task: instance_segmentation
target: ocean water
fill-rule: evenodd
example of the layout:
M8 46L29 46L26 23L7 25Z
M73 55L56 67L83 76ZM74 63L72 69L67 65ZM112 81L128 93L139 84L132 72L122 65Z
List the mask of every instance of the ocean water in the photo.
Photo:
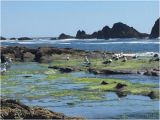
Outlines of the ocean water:
M115 52L139 53L150 52L159 52L160 42L160 40L158 39L137 39L133 38L127 39L120 39L116 38L118 39L111 39L107 40L101 39L80 39L82 40L76 39L72 39L58 40L54 40L40 39L17 41L19 40L9 40L1 41L1 46L24 46L32 48L43 47L50 47L67 48L71 48L85 50L93 51L96 50L106 51Z

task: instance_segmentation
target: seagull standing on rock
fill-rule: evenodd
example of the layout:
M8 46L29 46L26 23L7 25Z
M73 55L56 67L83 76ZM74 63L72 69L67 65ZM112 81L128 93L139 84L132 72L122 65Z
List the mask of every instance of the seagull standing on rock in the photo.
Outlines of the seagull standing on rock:
M70 59L69 55L67 55L66 58L67 61L71 60Z
M7 71L6 68L6 66L4 64L2 68L1 66L0 73L3 73Z

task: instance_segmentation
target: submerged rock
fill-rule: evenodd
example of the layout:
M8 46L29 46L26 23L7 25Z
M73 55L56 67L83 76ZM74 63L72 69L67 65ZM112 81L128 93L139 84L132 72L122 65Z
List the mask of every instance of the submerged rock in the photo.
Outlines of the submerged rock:
M1 114L0 118L3 119L60 119L67 120L71 119L76 120L82 120L83 118L74 117L70 117L65 115L62 113L52 112L54 111L49 110L39 107L30 107L23 104L15 100L9 99L1 99L1 108L0 112Z

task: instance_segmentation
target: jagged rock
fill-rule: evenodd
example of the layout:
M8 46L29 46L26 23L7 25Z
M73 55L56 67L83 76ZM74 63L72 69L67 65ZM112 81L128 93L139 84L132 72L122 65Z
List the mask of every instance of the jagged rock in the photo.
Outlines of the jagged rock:
M141 33L140 33L132 27L130 27L127 25L120 22L119 23L115 23L112 28L111 31L111 38L140 38L141 37Z
M111 29L107 26L105 26L102 30L103 38L105 39L109 39L111 36Z
M110 28L107 26L103 27L103 29L93 33L91 35L87 34L86 33L86 32L82 30L82 31L79 30L76 35L76 38L81 39L88 39L93 38L102 39L117 38L139 38L148 37L149 35L145 33L141 33L139 32L135 29L134 28L120 22L116 23L115 23L112 28Z
M77 39L85 39L94 38L90 35L86 34L86 32L82 30L83 31L79 30L78 29L76 36Z
M81 30L83 31L78 30L76 36L76 38L80 39L84 39L86 36L86 35L85 31Z
M152 38L156 38L160 37L160 33L159 29L160 25L159 27L160 18L158 19L157 19L153 27L152 28L151 32L149 37Z

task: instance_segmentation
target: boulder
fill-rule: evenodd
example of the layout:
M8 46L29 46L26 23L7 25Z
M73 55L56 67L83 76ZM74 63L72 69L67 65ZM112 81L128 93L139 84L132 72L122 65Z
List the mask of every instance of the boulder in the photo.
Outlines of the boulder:
M156 38L160 37L160 33L159 29L160 25L159 27L160 18L158 19L157 19L153 27L152 28L151 32L149 37L152 38Z

